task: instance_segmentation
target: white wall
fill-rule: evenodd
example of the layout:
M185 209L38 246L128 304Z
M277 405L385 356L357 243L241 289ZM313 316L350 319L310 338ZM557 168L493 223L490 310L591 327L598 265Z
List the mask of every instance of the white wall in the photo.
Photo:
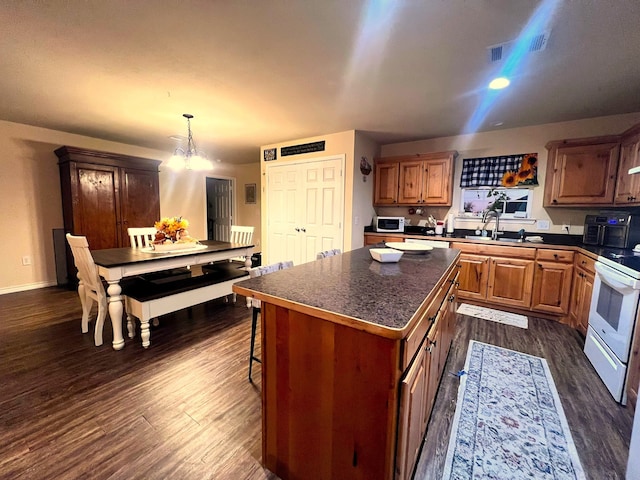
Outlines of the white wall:
M634 113L535 126L500 130L489 132L386 145L381 146L381 157L452 150L460 152L455 162L453 205L449 208L427 208L427 215L432 214L438 219L444 219L449 212L456 213L460 211L460 180L463 158L469 158L538 152L538 180L540 185L534 188L533 218L551 221L550 229L544 233L562 233L562 223L569 223L571 227L570 234L582 234L585 214L599 211L580 208L546 208L542 206L547 167L547 151L545 146L549 141L562 139L577 138L614 134L619 134L640 121L640 112ZM403 215L417 221L419 217L409 216L407 207L385 207L377 210L380 215ZM536 225L514 222L500 222L507 231L516 231L523 227L528 231L536 231ZM456 219L457 228L476 228L477 220L463 221Z
M9 122L0 121L0 142L2 149L0 156L0 211L4 228L0 275L0 294L52 285L56 283L52 230L63 226L58 160L53 151L63 145L99 150L167 161L171 152L165 152L52 130ZM182 215L191 222L190 233L199 238L206 238L205 173L186 172L176 175L161 165L160 184L161 216ZM236 178L238 186L247 183L257 183L260 173L257 159L248 159L257 162L251 165L236 166L218 163L213 170ZM238 222L255 222L259 214L259 203L246 209L239 198ZM32 265L22 266L22 256L30 256Z

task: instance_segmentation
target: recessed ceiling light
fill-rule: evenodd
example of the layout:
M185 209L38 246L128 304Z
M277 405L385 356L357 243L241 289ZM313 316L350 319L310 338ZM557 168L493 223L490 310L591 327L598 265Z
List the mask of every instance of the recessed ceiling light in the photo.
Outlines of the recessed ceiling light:
M498 122L493 122L491 125L496 127L501 126L505 123L501 121L496 121Z
M510 83L509 79L505 77L498 77L491 81L489 85L490 90L491 89L496 89L494 90L506 88Z

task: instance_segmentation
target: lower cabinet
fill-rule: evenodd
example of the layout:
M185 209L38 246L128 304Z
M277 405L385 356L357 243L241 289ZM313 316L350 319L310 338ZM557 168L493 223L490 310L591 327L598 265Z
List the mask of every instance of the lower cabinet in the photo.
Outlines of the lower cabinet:
M532 310L555 314L567 318L569 311L573 268L574 252L565 250L545 249L538 249L536 256L533 292Z
M387 235L365 235L364 240L365 246L373 245L386 242L403 242L405 237L401 236L396 236L398 237Z
M460 260L461 268L460 275L459 298L468 299L528 309L531 305L531 297L534 274L534 267L535 249L531 248L490 246L464 243L453 243L450 247L462 250Z
M436 395L454 334L457 303L458 273L454 271L447 279L432 304L425 312L414 331L427 332L403 376L400 387L400 395L398 423L398 437L396 455L396 480L410 479L419 455L422 442L427 430L427 426L435 401ZM405 350L412 348L410 336L405 344ZM420 328L420 324L426 322L428 329ZM411 349L404 357L411 356Z
M580 253L576 255L574 267L573 280L573 285L570 303L570 317L572 326L586 336L589 316L590 304L595 277L595 268L594 266L595 260Z

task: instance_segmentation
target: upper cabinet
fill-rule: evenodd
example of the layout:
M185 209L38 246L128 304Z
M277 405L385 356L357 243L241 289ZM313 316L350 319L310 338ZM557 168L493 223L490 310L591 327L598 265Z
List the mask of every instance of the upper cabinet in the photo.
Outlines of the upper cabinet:
M586 206L609 205L613 204L619 152L619 136L608 136L574 140L566 140L549 142L546 147L549 151L547 166L547 176L545 184L544 206Z
M640 165L640 123L629 129L621 135L597 137L581 139L552 141L546 146L549 151L545 187L544 206L625 206L640 206L640 175L629 175L629 169Z
M640 174L629 175L628 170L633 167L640 165L640 123L627 131L621 137L620 156L616 189L615 203L621 205L626 205L631 204L636 205L640 205Z
M376 160L375 173L374 205L378 206L391 205L435 205L448 206L452 205L454 160L458 152L454 151L442 152L383 158Z

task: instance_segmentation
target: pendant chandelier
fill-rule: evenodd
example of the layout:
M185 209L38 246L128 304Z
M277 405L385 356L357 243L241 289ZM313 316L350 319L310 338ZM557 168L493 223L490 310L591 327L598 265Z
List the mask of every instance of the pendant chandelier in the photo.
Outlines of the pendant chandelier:
M187 119L188 134L186 150L180 147L176 148L173 155L168 162L168 166L174 170L180 170L184 169L191 170L211 170L213 166L203 153L197 150L193 138L190 126L190 121L194 116L190 114L186 113L182 115Z

